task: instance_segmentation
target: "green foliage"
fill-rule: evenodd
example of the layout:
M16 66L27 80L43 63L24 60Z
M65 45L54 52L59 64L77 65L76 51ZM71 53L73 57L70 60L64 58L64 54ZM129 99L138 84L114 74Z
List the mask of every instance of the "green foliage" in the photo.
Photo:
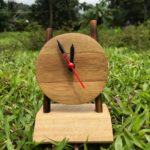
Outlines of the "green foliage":
M102 25L100 26L98 26L99 42L100 42L102 46L107 47L119 47L117 48L123 47L130 48L128 49L140 51L147 50L150 48L150 21L146 21L146 22L138 26L128 26L124 28L110 28L110 29ZM83 28L78 31L79 32L86 34L90 34L89 29L89 27L88 26Z
M26 48L31 50L35 50L40 49L43 45L45 39L44 34L45 36L44 32L45 33L44 29L36 22L32 22L34 23L29 24L26 29L29 33L27 38L26 40L22 39L20 39L21 43L25 43L23 44L26 45Z
M69 140L65 138L60 142L58 142L50 140L51 142L51 144L55 145L54 150L70 150L74 148L72 146L68 144Z
M56 28L68 27L72 28L72 27L78 19L79 13L78 4L79 6L78 0L42 0L36 0L35 4L32 5L32 16L36 22L37 21L40 24L44 26L44 27L48 27L48 26Z
M138 26L129 26L125 28L121 29L121 28L110 29L103 27L105 26L98 26L99 40L103 47L116 47L121 48L119 47L124 47L128 48L132 50L136 50L141 51L149 49L150 45L150 21L145 22L145 23ZM1 34L0 35L0 50L7 49L13 49L11 50L18 49L29 49L31 50L36 49L34 50L40 49L43 45L45 39L44 36L44 32L45 32L42 27L35 22L34 22L30 24L29 24L26 29L27 32L15 32L17 33L9 32L5 32ZM78 32L86 34L89 34L89 26L85 27L87 28L83 28L78 31ZM66 31L64 30L57 30L55 31L54 32L54 36L60 34L66 33ZM70 31L69 29L68 32Z
M67 31L78 31L82 23L85 27L90 20L96 19L98 20L98 24L102 24L108 27L114 27L119 26L124 27L130 25L138 25L150 19L150 1L148 0L100 0L95 6L90 4L85 3L87 2L79 3L81 1L77 0L36 0L34 4L31 6L22 3L18 3L13 1L8 1L0 0L0 32L5 31L24 31L27 25L35 21L44 27L52 27L56 29L60 29L62 28Z
M24 31L24 29L28 24L29 16L30 12L30 8L29 6L22 3L17 3L13 1L8 1L7 3L2 0L2 3L0 0L0 32L5 31Z
M109 106L111 114L114 133L114 143L110 145L103 145L99 146L101 150L107 149L112 150L114 149L119 150L123 149L126 150L131 149L148 150L149 148L150 136L149 138L150 130L149 128L150 124L150 111L149 107L150 103L150 68L149 70L150 62L150 51L136 52L126 48L106 48L106 52L109 62L109 80L102 96L104 102ZM9 44L9 46L0 51L0 122L0 148L9 150L18 149L47 149L32 142L32 136L35 116L42 104L42 94L37 84L35 77L35 62L38 52L34 51L22 50L20 45L16 46L12 50ZM22 38L22 33L6 33L4 34L0 34L0 41L3 40L3 42L10 43L17 42L9 39L8 36ZM55 149L67 149L72 148L66 143L69 142L65 139L60 143L50 140L50 142L56 145ZM88 145L84 144L83 146L85 150L88 149ZM29 33L23 33L23 36L28 36ZM114 32L121 32L121 30L119 29Z
M92 6L94 5L84 2L79 4L79 8L83 11L85 11L94 7Z
M107 30L109 29L100 28L100 27L98 28L100 40L103 46L110 47L125 47L129 48L133 50L144 50L149 49L150 45L150 23L149 21L144 24L142 24L138 26L129 26L125 28L122 29L118 28Z
M109 26L113 18L112 14L112 10L108 8L108 6L106 2L107 1L102 0L104 1L102 1L97 4L95 5L97 6L89 7L89 9L86 9L84 15L82 17L82 21L80 22L87 24L91 21L90 20L96 19L98 22L98 24L104 24L105 26Z
M119 49L113 48L115 49L107 49L107 53L109 60L109 70L110 68L109 76L109 80L107 85L103 93L103 99L110 107L112 117L113 127L115 134L115 143L111 148L115 147L115 149L141 149L145 150L149 142L146 137L149 135L150 131L149 127L150 123L150 111L149 107L150 103L150 75L149 77L150 71L149 67L150 63L149 59L150 57L150 52L137 53L124 48L123 49Z
M123 26L137 24L141 23L145 21L150 18L150 1L148 0L106 0L110 2L110 9L111 7L114 11L113 15L114 17L113 24L116 26L120 25Z
M28 21L24 19L19 19L15 21L15 25L13 30L20 31L24 31L27 26L28 26Z
M0 141L0 145L1 149L5 149L7 148L8 150L19 149L23 146L23 149L30 149L32 140L32 134L35 115L42 103L42 95L36 83L34 74L35 74L34 64L37 53L35 52L15 51L11 52L10 50L0 51L0 87Z
M8 50L6 49L13 50L20 49L20 50L24 49L25 50L36 50L40 49L43 45L45 39L44 37L44 33L43 29L39 26L34 25L32 26L28 26L27 30L31 30L32 27L32 32L4 32L0 34L0 50Z
M6 9L4 8L2 9L0 9L0 32L7 30L9 28L11 28L11 24L10 26L9 23L10 16Z
M25 45L22 44L24 43L22 43L17 39L26 38L27 38L28 34L28 33L23 32L25 33L15 32L16 33L12 32L4 32L0 34L0 51L3 50L8 50L6 49L13 50L20 49L24 49Z

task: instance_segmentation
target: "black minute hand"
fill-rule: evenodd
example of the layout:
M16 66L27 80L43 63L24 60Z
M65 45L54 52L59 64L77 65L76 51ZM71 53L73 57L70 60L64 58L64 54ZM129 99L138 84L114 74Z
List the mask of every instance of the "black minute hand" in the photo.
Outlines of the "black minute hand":
M73 43L70 49L70 62L74 63L74 46Z

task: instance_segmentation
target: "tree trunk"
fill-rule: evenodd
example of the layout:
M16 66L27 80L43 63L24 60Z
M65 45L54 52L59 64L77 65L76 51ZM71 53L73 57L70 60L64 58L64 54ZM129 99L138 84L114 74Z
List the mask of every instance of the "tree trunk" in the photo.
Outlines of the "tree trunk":
M52 8L53 10L52 5L53 5L52 2L54 0L49 0L49 27L52 28L53 26L53 11Z

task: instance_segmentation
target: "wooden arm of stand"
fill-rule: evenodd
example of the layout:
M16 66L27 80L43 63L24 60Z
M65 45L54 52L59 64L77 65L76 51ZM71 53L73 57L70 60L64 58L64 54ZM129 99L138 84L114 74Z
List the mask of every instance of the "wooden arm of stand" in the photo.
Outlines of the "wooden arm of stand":
M45 95L44 94L43 107L43 112L45 113L49 113L51 110L51 100ZM47 28L46 33L45 39L45 43L50 40L53 36L53 33L52 28Z
M97 21L95 20L91 20L90 25L90 31L91 37L97 41L98 41L97 27ZM99 113L102 112L102 104L101 95L99 95L95 100L95 111Z

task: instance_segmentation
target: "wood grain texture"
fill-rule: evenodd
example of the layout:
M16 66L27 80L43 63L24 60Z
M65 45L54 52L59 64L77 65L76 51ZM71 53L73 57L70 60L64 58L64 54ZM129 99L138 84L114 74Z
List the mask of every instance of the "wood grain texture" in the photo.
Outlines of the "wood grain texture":
M112 127L110 115L107 107L104 103L103 106L103 113L96 113L95 110L95 105L93 104L71 105L69 105L53 104L51 113L47 114L42 113L42 109L37 113L35 127L32 141L46 143L51 141L49 140L62 141L65 137L69 139L69 142L74 143L83 143L87 141L88 139L88 143L111 143L113 140Z
M99 43L90 37L89 36L77 33L68 33L70 34L65 34L55 37L45 44L41 51L37 60L36 67L36 77L40 87L45 95L51 99L57 102L65 104L82 104L88 102L92 100L101 93L104 87L107 80L107 70L108 72L107 64L107 60L103 50ZM62 56L58 48L57 43L58 39L63 45L69 57L70 48L73 42L75 49L75 68L84 84L86 85L86 89L82 89L81 85L73 74L73 73L68 70L67 65Z

